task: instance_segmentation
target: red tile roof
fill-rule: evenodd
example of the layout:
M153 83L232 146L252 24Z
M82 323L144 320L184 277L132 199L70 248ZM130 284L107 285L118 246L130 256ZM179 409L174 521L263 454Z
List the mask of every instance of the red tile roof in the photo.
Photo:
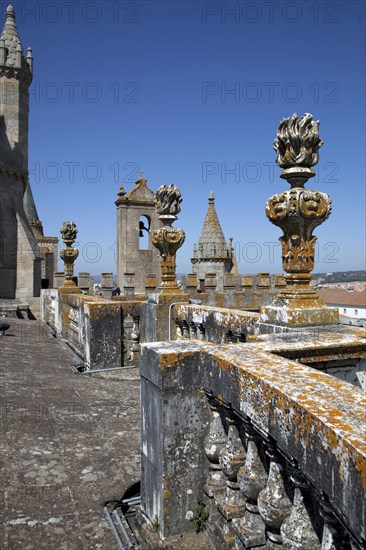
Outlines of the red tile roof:
M355 307L366 307L366 292L352 291L348 291L340 288L332 289L317 289L317 292L327 305L337 305Z

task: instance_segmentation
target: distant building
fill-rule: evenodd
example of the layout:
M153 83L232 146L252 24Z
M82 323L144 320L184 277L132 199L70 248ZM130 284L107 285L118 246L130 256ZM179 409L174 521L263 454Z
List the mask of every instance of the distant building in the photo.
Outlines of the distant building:
M147 180L140 177L135 183L135 187L127 193L122 185L118 193L118 198L115 202L117 209L117 285L122 291L128 287L133 287L136 293L144 293L146 289L146 277L152 275L156 277L156 282L160 282L160 259L158 250L152 245L151 238L152 232L162 226L158 218L154 202L154 193L147 185Z
M358 291L346 290L342 288L329 288L325 289L319 289L318 292L321 299L329 306L339 309L340 323L362 326L366 323L366 293L362 291Z

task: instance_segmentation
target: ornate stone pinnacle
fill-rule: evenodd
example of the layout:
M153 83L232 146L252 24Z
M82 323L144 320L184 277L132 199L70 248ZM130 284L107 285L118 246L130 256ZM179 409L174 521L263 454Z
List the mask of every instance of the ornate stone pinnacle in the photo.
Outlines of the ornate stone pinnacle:
M264 308L266 321L297 326L317 324L327 324L336 322L334 311L326 308L315 292L309 285L312 277L310 272L314 269L315 244L317 237L312 235L313 230L327 219L331 212L331 198L325 193L304 189L305 181L316 174L309 168L318 162L318 149L323 143L318 134L319 121L314 122L311 114L305 114L303 118L295 115L281 121L274 144L277 155L276 163L284 169L280 176L290 183L292 189L270 197L266 204L266 215L271 222L282 229L284 235L279 238L282 246L282 261L287 286L279 295L277 300L270 306Z
M65 287L76 287L75 283L73 280L74 267L74 263L77 258L79 254L78 250L72 246L77 236L78 231L76 226L74 222L63 222L60 232L62 236L62 239L67 247L60 250L60 256L64 263L65 280L62 286Z
M166 226L154 231L152 235L152 242L159 251L161 257L162 281L159 287L160 291L165 294L180 294L182 292L178 285L176 277L176 255L177 251L183 244L185 240L185 232L181 229L171 227L173 221L177 219L177 215L180 211L180 204L182 201L180 190L173 185L166 186L162 185L157 191L155 197L155 202L156 208L159 214L159 218Z

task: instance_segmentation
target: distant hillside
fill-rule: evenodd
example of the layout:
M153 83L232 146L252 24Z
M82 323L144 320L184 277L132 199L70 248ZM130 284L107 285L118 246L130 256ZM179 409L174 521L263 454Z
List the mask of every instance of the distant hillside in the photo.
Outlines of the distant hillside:
M320 283L335 283L350 282L361 281L366 282L366 270L360 270L358 271L348 271L329 273L319 273L313 274L313 282Z

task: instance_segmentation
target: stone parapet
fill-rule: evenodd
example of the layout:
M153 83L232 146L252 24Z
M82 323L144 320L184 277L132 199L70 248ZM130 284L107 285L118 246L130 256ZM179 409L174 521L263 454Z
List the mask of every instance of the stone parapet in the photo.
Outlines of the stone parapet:
M124 366L138 364L140 352L140 320L141 300L129 301L124 297L117 297L113 300L106 300L100 297L86 295L79 292L67 294L61 290L54 289L50 290L42 290L42 320L47 323L54 329L58 336L64 338L79 356L85 367L91 370Z
M363 393L350 385L292 361L244 344L217 346L199 341L179 341L143 345L141 360L142 396L142 511L157 526L163 538L194 530L193 520L204 508L207 529L219 549L282 546L286 548L340 548L352 544L352 548L363 548L365 543L366 441L364 431L366 399Z

